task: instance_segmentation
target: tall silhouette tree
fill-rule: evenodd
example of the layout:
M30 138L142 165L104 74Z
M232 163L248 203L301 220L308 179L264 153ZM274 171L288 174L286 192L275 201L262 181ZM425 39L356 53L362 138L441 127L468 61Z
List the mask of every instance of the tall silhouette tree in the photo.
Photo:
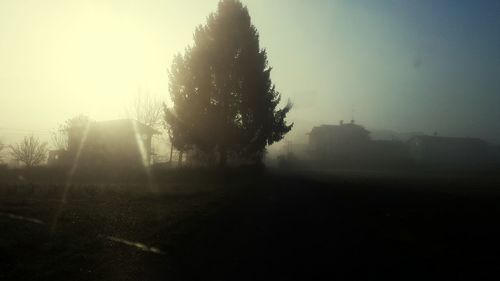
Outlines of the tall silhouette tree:
M48 151L47 147L47 143L43 142L43 143L37 138L32 135L31 136L27 136L19 143L9 146L11 154L14 159L23 163L26 167L30 167L38 165L45 161Z
M228 154L243 159L260 162L264 154L266 146L282 139L294 124L287 124L285 118L291 107L290 101L284 108L277 108L281 98L270 78L271 69L268 65L266 50L260 48L258 31L252 23L247 8L236 0L222 0L218 5L217 11L209 15L206 24L197 27L194 34L194 44L186 49L185 53L175 56L171 67L169 88L174 107L165 109L166 121L171 127L174 146L181 150L195 148L206 153L217 152L220 165L225 165Z

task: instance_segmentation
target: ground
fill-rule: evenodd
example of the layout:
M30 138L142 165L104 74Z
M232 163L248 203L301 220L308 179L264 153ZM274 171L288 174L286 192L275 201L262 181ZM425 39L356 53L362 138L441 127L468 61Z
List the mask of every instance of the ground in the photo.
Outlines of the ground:
M84 183L32 182L27 179L7 181L0 186L0 280L326 280L494 280L500 278L500 175L495 172L429 171L289 171L266 170L262 171L232 171L218 172L182 171L180 176L161 178L148 183Z

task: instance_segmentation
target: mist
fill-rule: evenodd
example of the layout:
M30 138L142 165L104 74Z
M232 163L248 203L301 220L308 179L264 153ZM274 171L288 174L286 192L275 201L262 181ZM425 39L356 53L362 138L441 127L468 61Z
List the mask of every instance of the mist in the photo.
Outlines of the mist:
M352 3L341 1L320 1L310 4L300 1L283 2L247 1L273 68L273 80L285 99L290 98L296 107L289 117L297 126L289 137L300 138L314 125L354 119L372 129L387 129L405 132L417 131L464 137L474 136L497 141L500 134L496 121L500 114L495 106L499 101L499 55L498 5L493 3L390 1L363 1ZM0 72L2 99L0 104L3 138L15 138L17 130L32 131L41 135L58 126L61 121L79 113L86 114L97 120L124 118L124 107L140 89L159 95L168 101L167 70L174 55L190 43L193 29L211 10L217 1L151 2L147 3L114 1L85 3L50 1L43 4L28 1L20 3L2 2L0 35L2 39ZM28 118L28 114L37 114L40 118ZM197 6L196 13L190 9L193 4ZM273 19L280 17L278 24Z
M500 126L500 1L299 0L208 0L0 1L0 280L421 280L497 280L500 248Z

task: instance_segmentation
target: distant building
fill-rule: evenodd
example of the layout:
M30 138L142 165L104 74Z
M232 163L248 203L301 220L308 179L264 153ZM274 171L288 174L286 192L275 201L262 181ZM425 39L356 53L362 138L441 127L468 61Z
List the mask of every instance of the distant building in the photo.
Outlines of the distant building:
M478 167L494 167L500 165L500 145L491 145L482 139L474 138L465 138L437 136L437 132L433 136L427 135L412 135L417 133L401 134L389 131L390 134L380 134L372 139L371 133L362 126L356 124L352 121L348 123L341 122L337 125L324 125L313 127L309 134L308 152L310 163L320 165L324 167L347 167L351 168L358 167L394 167L398 168L409 167L416 167L414 165L452 167L465 167L469 168ZM411 138L405 140L407 136Z
M415 136L408 141L408 145L410 154L415 162L421 164L447 165L470 166L487 163L491 161L489 144L485 141L477 138L462 138L452 137L430 136Z
M76 161L79 166L90 167L136 167L145 165L149 165L151 157L151 139L154 134L160 134L157 131L137 121L128 119L95 122L91 122L88 126L75 127L68 130L68 146L67 150L53 150L49 152L48 165L70 165Z
M407 145L405 142L397 140L372 140L367 150L366 159L370 165L381 166L393 166L393 167L402 165L407 166L412 162L408 149Z
M406 142L413 137L416 136L426 135L425 133L421 132L401 132L383 129L380 129L376 130L370 130L370 133L371 139L376 141L379 140L384 140L397 141Z
M332 160L340 162L353 162L360 160L363 156L370 142L370 132L360 125L355 124L354 120L349 123L345 123L341 120L339 125L323 125L312 128L311 132L309 134L309 150L313 158L317 160Z

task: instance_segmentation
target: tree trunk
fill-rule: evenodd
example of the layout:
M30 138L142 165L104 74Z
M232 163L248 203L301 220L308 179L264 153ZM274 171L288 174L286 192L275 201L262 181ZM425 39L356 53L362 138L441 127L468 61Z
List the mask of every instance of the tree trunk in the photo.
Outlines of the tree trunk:
M178 165L178 167L181 167L182 166L183 154L184 153L181 149L179 152Z
M169 161L170 165L172 164L173 152L173 144L171 140L170 154Z
M264 166L263 157L264 156L260 155L256 157L254 164L256 167L260 167Z

